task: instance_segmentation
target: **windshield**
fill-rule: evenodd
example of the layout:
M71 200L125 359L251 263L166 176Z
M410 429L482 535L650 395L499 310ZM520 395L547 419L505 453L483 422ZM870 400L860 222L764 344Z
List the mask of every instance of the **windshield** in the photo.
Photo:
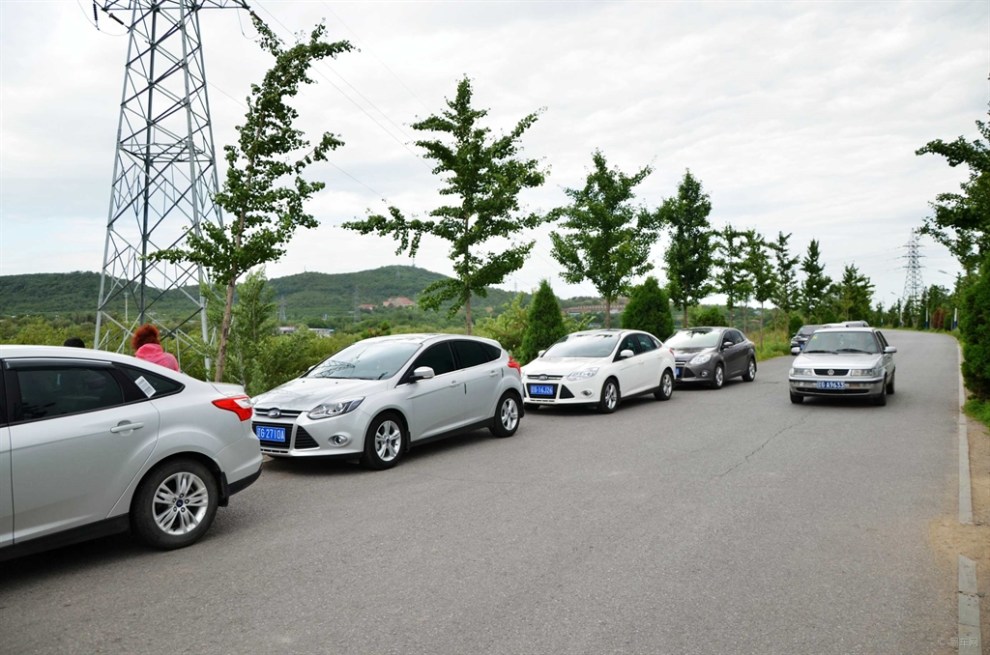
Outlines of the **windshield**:
M868 332L818 331L811 336L804 351L806 353L855 353L878 354L880 350L872 333Z
M390 378L397 373L419 348L421 344L408 341L363 341L352 345L318 364L303 376L309 378L359 379L374 380Z
M798 336L809 336L821 327L820 325L805 325L807 326L802 326L798 332Z
M721 331L708 328L704 329L689 329L679 330L664 343L666 347L683 349L690 348L713 348L719 345L719 340L721 336Z
M618 333L576 333L567 336L553 345L545 352L544 357L576 357L599 358L608 356L613 352L618 342Z

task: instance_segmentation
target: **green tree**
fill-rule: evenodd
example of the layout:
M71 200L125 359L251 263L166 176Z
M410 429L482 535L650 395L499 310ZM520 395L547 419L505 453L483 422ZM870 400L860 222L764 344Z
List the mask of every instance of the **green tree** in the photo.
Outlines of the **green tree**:
M842 279L836 286L833 295L837 302L837 314L843 320L865 320L870 315L872 298L874 286L868 277L860 273L855 265L845 265Z
M551 254L564 269L562 276L567 282L576 283L589 280L603 298L605 305L605 327L611 327L611 306L620 294L626 290L632 278L652 270L653 264L649 262L650 250L659 237L660 227L657 213L633 205L634 188L653 171L648 165L632 175L626 175L616 168L609 169L605 156L597 149L593 154L594 169L588 175L583 189L566 189L565 194L573 201L570 205L558 209L557 213L565 217L561 224L570 233L550 232L553 247Z
M713 262L717 269L715 276L715 291L726 295L726 308L729 313L730 325L735 323L735 313L736 302L740 300L744 302L748 299L752 292L752 283L746 265L745 241L748 234L744 231L740 231L727 224L721 231L716 233Z
M476 334L497 340L509 353L516 355L522 351L520 349L527 325L527 310L523 305L525 294L520 293L516 295L508 305L497 317L486 317L477 322Z
M699 305L693 313L692 321L692 325L699 326L729 326L724 313L719 307L712 306L703 307Z
M455 100L446 102L448 109L411 125L416 130L447 135L449 143L439 139L417 141L416 145L426 150L426 157L437 161L433 173L445 176L445 186L439 191L442 196L455 198L458 202L434 208L428 215L436 220L408 219L397 207L389 207L389 216L371 215L366 220L343 223L344 227L365 234L392 235L400 244L396 253L407 252L414 257L424 233L448 241L456 278L439 280L429 285L420 295L419 302L424 309L437 310L449 303L449 315L453 315L463 306L468 335L473 330L472 296L487 297L487 286L499 284L511 273L522 267L535 242L504 244L523 229L537 227L551 218L533 213L521 216L518 195L524 189L542 186L546 175L536 159L521 159L519 141L523 133L537 121L537 113L528 114L505 136L489 139L490 130L478 123L489 111L472 108L472 82L466 76L458 84ZM481 252L481 248L491 240L498 240L491 251Z
M808 322L824 322L824 306L827 301L827 292L832 281L824 272L824 266L820 260L819 244L817 240L812 240L809 245L806 256L801 260L801 270L806 275L802 287L802 309Z
M768 245L774 255L776 285L771 299L776 307L785 313L789 313L798 308L799 290L796 274L796 270L800 261L799 257L790 255L788 242L792 234L779 232L776 241Z
M313 83L308 73L313 63L351 50L352 46L346 41L331 43L324 41L325 27L322 23L312 31L308 40L287 48L261 20L252 14L253 25L260 35L260 46L276 59L261 83L252 85L244 124L237 127L238 144L224 147L227 172L223 187L214 200L232 219L226 226L203 223L200 231L187 232L186 245L158 251L150 255L151 259L198 264L205 269L215 284L225 287L224 310L218 341L215 381L223 380L237 279L258 265L279 260L284 254L286 245L297 229L316 227L319 221L304 211L304 202L326 185L321 182L310 182L302 177L304 170L315 161L326 160L328 153L344 143L327 131L312 150L302 131L292 127L299 113L285 101L295 96L302 84Z
M927 217L920 231L946 246L960 262L967 274L975 274L982 259L990 253L990 123L976 121L977 128L984 140L967 141L961 136L949 143L939 140L932 141L916 151L916 155L933 154L945 157L952 168L964 164L970 168L968 179L961 184L961 193L944 193L936 196L936 201L930 204L934 211L934 215Z
M960 331L963 336L963 358L962 371L966 386L980 401L990 401L990 324L990 254L986 254L984 258L979 274L964 292L963 308L960 319Z
M547 348L568 333L563 318L559 303L548 282L543 279L531 303L527 318L527 326L523 336L518 356L520 362L524 364L536 358L539 352Z
M689 327L688 308L710 294L713 289L710 280L713 263L711 252L712 231L708 218L711 211L711 203L708 195L704 193L700 181L694 178L688 169L679 187L677 197L664 200L661 207L661 217L671 236L671 242L664 256L667 269L668 287L671 299L683 311L683 327Z
M760 331L760 346L763 347L763 335L765 303L772 298L778 286L778 281L770 257L771 247L762 236L753 230L748 230L745 236L745 260L744 265L748 272L752 287L753 297L760 305L759 327Z
M622 315L622 328L645 330L663 340L668 338L674 331L673 319L671 311L669 297L653 276L649 276L643 283L632 288L628 303Z

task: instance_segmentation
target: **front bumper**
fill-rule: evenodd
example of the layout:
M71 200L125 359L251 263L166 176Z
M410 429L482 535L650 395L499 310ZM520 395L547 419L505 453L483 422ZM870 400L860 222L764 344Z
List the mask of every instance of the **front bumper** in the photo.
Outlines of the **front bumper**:
M877 395L885 392L883 377L874 378L848 377L837 378L833 377L790 377L789 382L790 393L806 396L835 397L864 396Z
M675 375L675 382L678 384L691 384L695 383L710 384L713 378L714 365L710 362L696 366L689 365L688 362L676 362Z
M283 428L285 432L285 442L268 441L259 439L262 453L274 458L325 457L354 458L362 455L364 448L364 437L371 418L359 410L344 415L313 421L301 414L288 420L273 419L262 415L256 415L252 421L252 429L262 426L266 427Z
M598 376L590 378L572 381L564 378L548 380L543 380L530 378L524 380L524 403L536 405L580 405L593 404L599 402L601 389Z

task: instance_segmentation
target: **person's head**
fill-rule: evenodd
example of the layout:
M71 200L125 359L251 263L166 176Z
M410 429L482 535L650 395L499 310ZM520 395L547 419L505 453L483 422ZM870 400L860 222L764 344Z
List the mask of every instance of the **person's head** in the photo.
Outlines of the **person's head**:
M77 337L71 337L64 340L63 346L72 347L85 348L85 344L81 338Z
M144 324L135 330L131 343L133 350L137 350L142 346L148 344L160 344L158 328L151 324Z

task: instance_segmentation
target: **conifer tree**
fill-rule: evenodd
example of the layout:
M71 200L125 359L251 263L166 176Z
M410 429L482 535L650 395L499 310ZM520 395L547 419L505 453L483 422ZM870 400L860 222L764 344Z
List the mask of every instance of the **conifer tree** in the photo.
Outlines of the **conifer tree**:
M567 334L567 332L558 300L548 282L543 279L531 303L527 318L527 326L523 337L519 355L519 361L524 364L534 359L538 356L539 351L544 350Z

